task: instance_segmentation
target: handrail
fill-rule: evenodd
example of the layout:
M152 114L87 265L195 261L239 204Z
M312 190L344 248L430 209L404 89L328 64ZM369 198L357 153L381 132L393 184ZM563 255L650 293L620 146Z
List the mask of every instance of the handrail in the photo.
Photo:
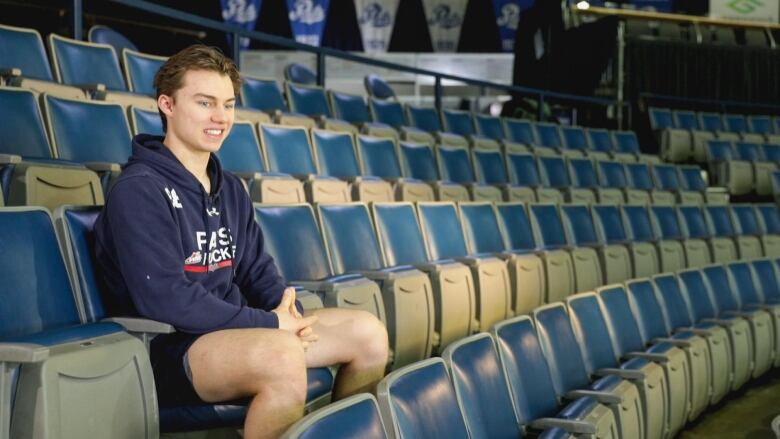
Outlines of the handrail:
M234 60L238 63L238 37L241 36L290 49L315 53L318 58L318 81L322 86L324 82L324 57L328 56L368 65L406 72L420 75L431 76L435 78L435 92L436 106L440 108L441 98L441 79L449 79L485 88L505 90L523 95L535 95L542 104L545 98L550 98L608 106L611 105L624 106L629 104L605 98L569 94L534 88L496 83L478 79L470 78L397 64L390 62L366 57L335 49L324 47L318 47L300 43L291 39L258 31L250 30L165 6L155 4L145 0L109 0L109 1L162 16L189 23L199 26L232 34L234 43ZM73 0L74 7L79 6L82 0ZM74 23L81 20L81 17L74 17ZM543 106L539 104L540 114Z
M656 21L665 21L682 23L701 24L706 24L720 26L748 28L775 29L780 29L780 24L768 22L759 22L723 19L688 15L623 9L590 6L586 9L581 9L573 4L571 8L573 12L584 15L615 16L622 18L635 18Z
M763 108L776 110L780 113L780 104L752 103L754 102L734 101L717 100L711 99L685 97L669 95L664 95L648 93L640 93L640 100L659 101L700 104L713 107L720 107L723 112L729 107L736 108Z

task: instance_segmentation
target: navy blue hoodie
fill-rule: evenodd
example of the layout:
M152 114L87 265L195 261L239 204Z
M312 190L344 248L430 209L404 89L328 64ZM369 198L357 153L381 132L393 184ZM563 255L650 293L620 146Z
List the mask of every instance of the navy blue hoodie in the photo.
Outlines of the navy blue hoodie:
M105 285L114 300L112 314L136 315L171 324L179 331L200 334L222 329L255 327L278 328L278 318L272 311L280 302L285 285L272 259L264 250L262 233L254 218L252 203L238 178L223 171L217 158L212 153L208 168L212 189L209 195L199 182L162 143L161 137L142 134L133 138L133 154L107 196L106 204L95 225L96 255Z

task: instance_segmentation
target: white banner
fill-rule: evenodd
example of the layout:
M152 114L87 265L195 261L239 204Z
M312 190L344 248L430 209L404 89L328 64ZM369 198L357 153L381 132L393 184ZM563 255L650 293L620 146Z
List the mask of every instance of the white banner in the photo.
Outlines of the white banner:
M774 22L778 22L780 10L780 0L710 0L710 17L718 18L751 21Z
M396 16L399 0L355 0L355 7L357 14L358 23L360 28L364 51L368 53L382 53L387 52Z
M455 52L457 49L465 11L468 0L423 0L426 17L434 51L439 52Z

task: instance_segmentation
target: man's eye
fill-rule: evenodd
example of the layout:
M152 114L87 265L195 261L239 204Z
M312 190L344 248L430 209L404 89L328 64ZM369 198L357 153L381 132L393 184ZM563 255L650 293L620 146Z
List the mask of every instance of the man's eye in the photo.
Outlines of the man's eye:
M226 109L231 110L235 108L235 104L226 104L225 107Z
M209 107L211 105L210 102L206 101L198 101L198 104L203 107Z

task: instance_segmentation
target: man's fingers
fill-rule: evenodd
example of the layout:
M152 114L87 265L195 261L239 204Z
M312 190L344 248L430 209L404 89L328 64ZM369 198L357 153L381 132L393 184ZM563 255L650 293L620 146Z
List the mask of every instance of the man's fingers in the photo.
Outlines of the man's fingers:
M310 334L306 336L299 336L299 337L302 342L306 342L310 343L315 342L319 340L319 334Z
M313 329L311 327L307 327L300 330L297 335L300 337L305 337L310 335L313 333Z
M299 331L309 327L313 325L318 319L317 315L312 315L314 316L303 317L298 320L298 325Z
M294 290L289 288L284 290L282 298L280 303L276 309L281 309L286 311L289 310L290 303L294 303Z

